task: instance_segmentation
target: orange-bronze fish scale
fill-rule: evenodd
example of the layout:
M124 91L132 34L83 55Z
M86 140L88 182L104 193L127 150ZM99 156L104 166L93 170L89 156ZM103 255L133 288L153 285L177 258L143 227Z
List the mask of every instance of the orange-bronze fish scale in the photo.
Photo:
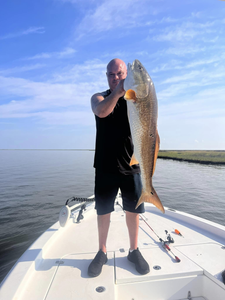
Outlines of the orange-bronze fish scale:
M153 204L164 213L165 211L163 206L152 184L152 178L155 170L157 157L158 155L160 140L157 129L158 105L154 85L149 75L144 67L138 60L134 60L133 64L128 64L128 73L124 83L124 89L127 91L124 97L127 101L128 113L130 126L134 147L134 153L130 163L131 165L139 163L140 164L142 183L143 186L142 193L138 201L136 208L143 202L149 202Z

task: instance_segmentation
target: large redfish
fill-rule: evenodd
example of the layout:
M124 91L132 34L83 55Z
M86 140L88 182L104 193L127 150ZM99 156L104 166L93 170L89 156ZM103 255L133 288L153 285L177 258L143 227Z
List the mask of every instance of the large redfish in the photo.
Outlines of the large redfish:
M143 188L142 189L142 193L137 204L136 209L142 202L149 202L153 204L164 213L164 208L152 184L152 179L155 169L157 157L159 149L160 140L157 129L158 108L157 99L153 82L143 65L137 59L132 64L128 63L128 71L127 76L124 82L124 88L126 92L124 98L127 100L128 114L130 126L134 147L134 153L132 157L130 165L137 164L139 161L141 172L141 176Z

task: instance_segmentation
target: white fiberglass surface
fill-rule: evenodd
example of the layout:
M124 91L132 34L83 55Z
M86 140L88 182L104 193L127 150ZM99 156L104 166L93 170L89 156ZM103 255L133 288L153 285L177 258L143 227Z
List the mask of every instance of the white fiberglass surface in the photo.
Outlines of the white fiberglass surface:
M192 225L192 219L188 225L187 218L183 221L173 217L173 212L166 211L165 216L159 212L151 205L146 205L146 212L140 220L139 235L139 248L150 265L151 273L144 276L141 276L137 273L133 264L129 263L126 257L129 249L129 239L126 224L126 216L124 211L117 204L114 211L111 216L110 228L107 243L107 249L110 259L102 274L93 281L95 285L92 285L92 279L87 277L87 267L98 250L98 243L97 222L96 213L94 209L90 207L84 214L84 218L80 223L76 223L75 219L71 219L65 228L55 229L53 236L47 241L43 235L44 244L41 253L38 258L33 261L26 274L27 281L20 282L19 294L15 292L17 299L56 299L56 286L63 290L66 286L69 295L74 299L75 291L74 284L79 289L84 289L85 285L88 289L92 289L96 286L101 285L105 276L110 276L110 290L113 284L121 291L123 285L150 282L157 280L169 281L173 278L194 277L203 276L204 268L213 276L215 272L203 263L195 257L199 252L196 255L197 248L206 251L205 256L209 262L210 253L215 250L214 257L218 257L218 252L223 255L220 243L223 239L219 240L218 235L206 234L205 230L197 227L196 223ZM159 237L165 240L167 238L165 230L174 238L174 244L169 244L172 252L166 251L160 242ZM12 290L16 283L10 281L13 277L9 276L8 280ZM33 250L35 250L35 245L40 249L41 245L41 239L39 242L33 245ZM182 233L182 237L174 233L176 228ZM160 271L157 271L152 268L157 265L161 267ZM175 255L179 257L181 262L177 263L175 259ZM215 249L205 245L213 245L217 245ZM60 280L61 277L66 280Z

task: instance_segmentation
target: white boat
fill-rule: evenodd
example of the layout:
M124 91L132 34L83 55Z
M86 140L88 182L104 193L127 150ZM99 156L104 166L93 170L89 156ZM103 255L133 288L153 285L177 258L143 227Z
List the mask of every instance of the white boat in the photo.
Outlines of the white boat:
M20 258L1 284L0 295L0 300L27 300L86 299L99 299L136 300L140 299L165 300L191 299L200 300L225 300L225 286L222 279L222 273L225 268L225 227L192 215L166 208L164 215L151 204L145 204L146 211L140 219L139 238L139 249L150 266L150 273L143 275L138 274L134 266L127 258L129 243L128 233L125 221L125 213L119 205L115 205L115 210L112 214L107 246L108 263L103 266L102 272L98 277L90 278L87 273L88 267L98 250L97 220L93 202L86 203L86 209L81 213L80 203L69 208L65 205L60 214L60 220L42 234ZM170 250L164 248L165 244L160 242L158 237L164 241L168 240L165 230L174 239L174 243L167 244ZM119 193L116 201L122 203ZM176 235L175 228L183 235ZM83 220L79 217L83 215Z

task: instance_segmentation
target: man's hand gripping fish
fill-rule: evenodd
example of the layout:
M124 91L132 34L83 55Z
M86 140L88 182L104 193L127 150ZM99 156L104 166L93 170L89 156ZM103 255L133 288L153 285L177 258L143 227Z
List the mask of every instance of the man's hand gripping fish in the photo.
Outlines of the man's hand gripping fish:
M127 101L128 113L131 132L134 145L134 153L131 159L130 165L136 164L139 162L141 171L141 175L143 187L141 196L137 204L136 209L142 202L148 202L152 203L164 213L164 208L155 190L152 185L152 177L154 173L158 154L160 141L157 129L158 105L154 85L149 75L144 67L137 59L132 64L128 63L128 72L124 84L124 88L126 92L124 97Z

